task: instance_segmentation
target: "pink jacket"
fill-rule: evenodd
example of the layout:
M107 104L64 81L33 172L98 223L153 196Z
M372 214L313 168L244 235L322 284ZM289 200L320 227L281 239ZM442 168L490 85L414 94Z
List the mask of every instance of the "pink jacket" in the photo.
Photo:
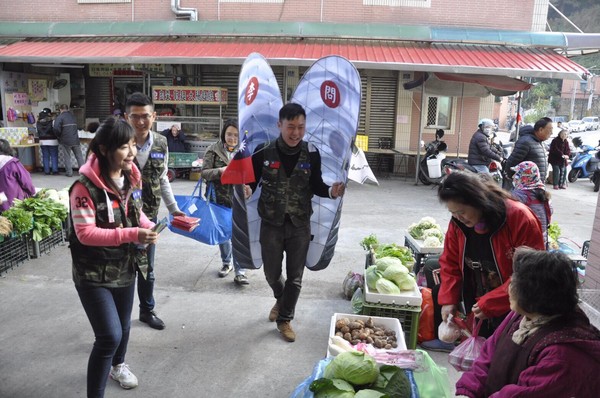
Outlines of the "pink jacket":
M96 206L93 202L87 189L82 183L76 182L73 187L70 196L71 211L74 228L77 237L82 244L90 246L118 246L125 243L138 243L138 227L134 227L110 229L98 228L96 225ZM91 154L86 163L80 168L79 172L91 180L93 184L99 188L115 193L112 189L105 184L100 174L98 161L95 155ZM134 164L131 173L131 184L141 186L141 173ZM152 228L154 225L140 209L140 226L143 228ZM87 206L81 206L82 201L86 202ZM127 203L125 203L125 209L127 209Z
M592 330L588 327L577 326L570 335L578 336L554 340L548 345L536 351L533 364L520 373L518 383L507 385L490 396L490 398L590 398L598 397L600 393L600 335L597 330ZM494 333L485 343L481 353L470 371L464 373L456 385L456 395L462 395L474 398L483 398L490 365L496 355L502 355L501 351L496 354L495 350L499 337L504 330L518 314L512 311Z

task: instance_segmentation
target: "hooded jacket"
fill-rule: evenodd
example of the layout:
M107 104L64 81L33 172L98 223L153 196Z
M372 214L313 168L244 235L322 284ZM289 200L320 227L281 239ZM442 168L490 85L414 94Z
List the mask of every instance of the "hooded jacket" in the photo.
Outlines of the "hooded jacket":
M138 243L138 228L152 228L154 224L145 216L141 209L141 175L137 167L133 165L130 175L130 187L124 198L105 183L101 176L98 160L92 153L80 170L81 178L71 186L70 199L72 226L75 236L70 238L73 260L73 276L76 284L85 283L112 287L125 285L133 283L135 279L135 271L133 263L124 259L123 253L132 248L131 244ZM89 251L102 254L102 247L118 248L122 250L113 251L114 258L86 259L93 263L92 270L85 269L85 262L77 257L77 248L81 245L89 247ZM111 219L111 211L117 220L123 213L126 219L122 219L120 225L98 225L100 219ZM104 196L100 195L103 200L93 200L96 195L92 195L85 183L91 183L99 190L104 192ZM107 267L101 271L102 263L110 263L111 268ZM135 212L139 217L132 213L132 204L139 209ZM135 200L138 204L129 203Z
M508 286L512 272L512 259L515 248L524 245L539 250L544 250L545 246L539 220L533 212L525 205L512 199L505 200L506 208L506 217L503 223L491 236L491 244L496 265L502 284L498 287L481 296L477 301L479 308L489 317L499 317L509 312ZM438 298L439 305L457 305L462 299L462 285L465 250L467 242L466 236L462 229L460 221L452 218L449 224L444 243L444 248L439 260L441 276L441 283Z
M6 155L0 155L0 192L3 192L8 199L0 205L0 212L9 209L15 199L23 199L35 195L35 189L30 175L17 158Z
M53 121L51 116L45 112L41 112L38 117L38 120L36 126L37 131L41 146L42 145L58 145L58 141L53 129Z
M508 168L513 167L523 161L532 161L538 166L541 180L545 182L547 173L547 154L543 142L536 137L532 126L525 126L520 129L520 136L514 147L513 151L507 160L506 165Z
M541 398L554 397L559 398L568 397L587 398L597 397L600 390L600 379L598 375L600 368L600 332L592 326L579 309L567 320L560 320L561 329L549 333L535 344L529 355L527 367L519 373L517 384L508 384L489 396L495 398ZM464 373L456 385L456 394L476 398L486 397L485 390L492 362L501 360L502 352L496 353L496 347L502 335L510 332L508 328L515 322L520 322L521 315L511 312L490 338L485 343L479 357L470 371ZM543 331L542 327L536 333ZM512 370L506 369L507 374Z

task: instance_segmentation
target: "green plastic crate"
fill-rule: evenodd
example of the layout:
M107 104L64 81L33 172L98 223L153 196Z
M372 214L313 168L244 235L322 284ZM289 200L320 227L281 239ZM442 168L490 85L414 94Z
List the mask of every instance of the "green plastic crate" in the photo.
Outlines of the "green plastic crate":
M405 339L408 349L415 349L417 344L417 339L421 307L402 306L383 304L378 304L366 302L363 295L363 301L362 314L365 315L382 317L397 318L400 322L405 335Z
M187 153L173 152L169 153L168 164L168 168L183 168L183 167L187 168L192 167L192 163L198 159L198 153Z

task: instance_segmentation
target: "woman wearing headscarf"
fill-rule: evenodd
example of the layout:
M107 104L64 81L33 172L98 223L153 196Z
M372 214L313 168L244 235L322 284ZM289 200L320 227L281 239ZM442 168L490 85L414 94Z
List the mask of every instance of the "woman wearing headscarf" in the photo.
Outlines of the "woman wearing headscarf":
M548 227L551 221L552 209L550 199L550 194L546 191L544 182L541 180L538 167L534 162L529 161L525 161L512 168L515 173L513 177L514 188L512 192L513 197L526 205L533 211L540 221L546 247L548 247Z

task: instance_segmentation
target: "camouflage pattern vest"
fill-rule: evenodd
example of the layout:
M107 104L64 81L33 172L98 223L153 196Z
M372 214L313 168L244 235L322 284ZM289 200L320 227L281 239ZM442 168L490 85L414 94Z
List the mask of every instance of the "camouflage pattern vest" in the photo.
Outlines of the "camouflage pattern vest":
M153 136L153 143L147 160L141 172L142 176L142 189L143 211L150 220L156 219L161 202L160 176L166 166L165 163L165 158L168 151L167 141L165 137L154 132L150 132ZM139 165L136 158L135 162L139 169Z
M264 151L264 160L262 172L262 190L258 205L258 213L264 221L277 226L283 225L287 214L295 226L304 226L309 224L312 213L312 206L311 202L313 194L310 185L311 167L309 155L308 143L303 141L298 160L290 176L287 177L276 147L276 142L271 143Z
M127 286L135 282L135 274L136 256L140 254L133 243L125 243L119 246L88 246L81 243L75 233L72 218L69 233L69 240L73 265L72 270L74 283L78 286L82 284L110 287L118 287ZM123 202L115 194L107 191L114 215L114 221L110 222L105 191L97 187L86 177L82 175L78 181L88 189L96 210L96 224L98 228L115 229L121 227L139 227L140 210L142 206L141 191L132 189L126 194L132 198L128 202L128 208L126 213Z

